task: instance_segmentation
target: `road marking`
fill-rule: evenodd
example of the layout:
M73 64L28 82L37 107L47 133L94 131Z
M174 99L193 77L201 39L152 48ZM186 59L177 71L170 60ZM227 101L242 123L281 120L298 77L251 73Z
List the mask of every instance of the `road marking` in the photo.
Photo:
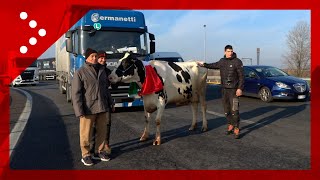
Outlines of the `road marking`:
M31 113L32 109L32 96L27 92L23 90L16 88L11 88L18 91L19 91L24 94L27 98L27 100L26 102L23 110L19 117L18 121L15 123L14 127L10 133L10 146L9 144L10 154L9 153L10 157L13 150L14 150L17 143L27 123Z
M263 124L265 123L258 123L253 121L247 120L241 120L240 118L240 122L246 123L249 124L256 124L254 126L264 125L266 127L268 126ZM207 110L206 112L210 114L215 115L221 117L225 117L225 115L217 112Z

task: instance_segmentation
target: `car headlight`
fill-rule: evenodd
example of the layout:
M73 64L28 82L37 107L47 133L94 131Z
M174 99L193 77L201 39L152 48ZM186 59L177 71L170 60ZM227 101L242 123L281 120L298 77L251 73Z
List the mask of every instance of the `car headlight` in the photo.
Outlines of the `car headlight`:
M280 82L276 82L276 85L280 88L287 89L291 89L287 84Z

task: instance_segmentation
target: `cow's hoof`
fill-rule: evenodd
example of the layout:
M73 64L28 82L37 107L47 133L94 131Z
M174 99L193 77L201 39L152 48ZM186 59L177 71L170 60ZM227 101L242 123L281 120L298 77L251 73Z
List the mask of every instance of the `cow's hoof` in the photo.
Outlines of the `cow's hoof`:
M145 141L149 138L145 137L141 137L140 139L141 143L143 141Z
M206 127L202 127L202 132L204 132L208 131L208 128Z
M196 130L197 127L195 126L191 126L189 129L189 131L193 131Z
M161 143L162 142L158 140L154 140L153 143L153 145L160 145Z

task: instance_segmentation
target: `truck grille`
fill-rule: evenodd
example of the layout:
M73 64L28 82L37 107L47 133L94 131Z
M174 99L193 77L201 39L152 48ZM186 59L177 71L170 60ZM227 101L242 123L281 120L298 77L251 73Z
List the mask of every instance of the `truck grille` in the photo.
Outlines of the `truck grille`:
M34 70L27 70L25 71L21 74L22 81L23 80L33 80L34 76Z
M301 93L306 91L306 85L301 83L296 83L298 84L294 84L293 87L294 87L296 91L301 92Z
M136 96L138 90L141 90L139 89L135 90L134 91L132 87L130 90L130 83L120 83L116 88L112 88L110 85L109 89L112 97L115 101L115 103L131 102L135 100ZM130 94L131 93L133 94Z

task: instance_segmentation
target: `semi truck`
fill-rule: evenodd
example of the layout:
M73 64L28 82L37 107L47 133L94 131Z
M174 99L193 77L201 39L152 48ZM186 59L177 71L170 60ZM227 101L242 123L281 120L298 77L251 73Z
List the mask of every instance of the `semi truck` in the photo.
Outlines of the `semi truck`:
M39 69L39 79L42 80L54 80L56 76L56 63L55 58L46 58L44 59L38 59L37 61L37 65Z
M29 85L35 86L36 85L39 83L39 68L37 66L37 62L35 59L34 62L28 67L19 75L14 79L11 83L12 86ZM18 70L19 66L18 66L13 66L16 67ZM23 63L22 66L23 68Z
M126 52L131 52L135 54L138 59L147 61L150 60L150 54L155 53L155 39L154 34L148 32L148 29L145 23L144 13L132 10L91 10L87 13L60 38L56 41L56 78L59 82L59 91L66 94L66 99L69 103L71 100L72 79L76 70L80 68L85 62L84 54L86 49L88 48L105 51L107 55L107 67L111 70L118 66L118 60L122 58ZM121 83L115 86L109 87L112 96L115 102L115 107L121 107L142 106L143 102L140 96L137 95L137 91L131 89L137 85Z

